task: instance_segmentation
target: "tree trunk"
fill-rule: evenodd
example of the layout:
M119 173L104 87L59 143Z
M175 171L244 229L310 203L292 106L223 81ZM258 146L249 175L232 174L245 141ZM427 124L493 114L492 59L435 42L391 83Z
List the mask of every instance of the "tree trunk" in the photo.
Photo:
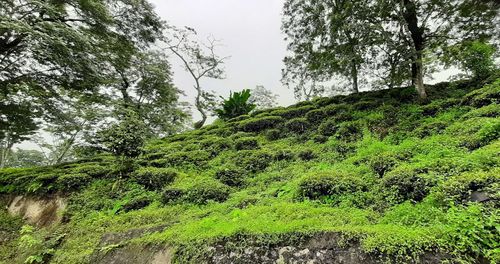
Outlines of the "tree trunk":
M359 93L358 82L358 69L356 64L353 60L352 65L351 74L353 86L353 92L355 93Z
M420 98L426 100L427 96L423 80L423 67L422 56L425 45L425 42L423 34L424 32L423 28L418 26L418 21L417 12L415 4L412 0L403 0L404 9L403 16L408 28L410 32L414 47L414 51L412 67L412 82L415 86Z
M6 165L7 160L12 148L13 145L9 140L7 135L7 141L5 145L2 149L0 155L0 169L5 167Z
M196 98L195 105L197 109L200 113L202 117L202 119L194 124L194 128L197 129L202 128L207 119L207 115L204 110L203 106L201 102L201 93L202 93L200 85L198 80L196 80L196 86L197 94Z

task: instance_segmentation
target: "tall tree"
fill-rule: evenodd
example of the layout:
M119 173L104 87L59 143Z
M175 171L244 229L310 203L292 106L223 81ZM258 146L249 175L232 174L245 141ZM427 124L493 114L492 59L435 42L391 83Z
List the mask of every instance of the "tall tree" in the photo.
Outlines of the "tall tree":
M217 55L215 50L218 45L218 41L212 38L208 38L207 42L200 42L197 38L197 33L193 28L185 27L184 29L172 28L167 34L167 41L168 49L176 56L180 59L185 69L193 79L194 83L194 88L196 92L195 102L195 106L202 119L195 123L194 128L201 128L208 118L209 112L213 111L216 106L216 98L214 94L205 90L200 82L205 78L220 79L224 79L224 73L223 64L228 58Z
M288 50L292 53L284 59L285 64L284 79L291 80L303 79L307 76L316 81L329 80L336 75L345 77L350 80L353 92L359 92L359 77L362 67L366 60L367 48L374 39L372 35L374 25L368 23L366 15L372 7L365 1L347 1L343 0L317 1L287 0L284 5L284 14L282 27L288 41Z
M424 100L427 96L424 84L425 64L429 57L438 55L446 46L451 45L465 38L488 38L496 35L498 30L494 23L498 21L498 5L493 1L451 0L442 1L424 0L372 0L368 1L318 0L301 1L297 0L286 0L284 7L283 31L287 34L291 56L284 59L287 68L301 68L301 71L290 71L313 76L331 77L333 72L343 75L350 72L354 85L356 70L352 66L365 63L369 57L381 58L379 52L384 52L385 63L378 66L388 68L387 75L391 78L400 78L408 71L420 97ZM351 71L347 71L345 65L351 65ZM375 54L368 54L364 51L375 52Z
M248 102L251 104L255 104L257 109L263 109L275 107L279 104L277 102L278 95L273 93L271 90L267 89L262 85L258 85L253 89L251 90L251 94Z
M5 0L0 5L0 85L2 100L16 97L20 100L10 100L7 107L0 107L2 119L11 120L16 118L17 113L8 109L21 108L28 104L30 108L23 117L27 124L34 124L36 118L60 112L58 101L63 91L72 90L81 93L93 93L109 82L110 69L120 68L118 62L126 64L134 52L153 43L160 34L163 24L154 12L152 6L145 0L132 1L128 0L61 1ZM38 127L25 125L23 130L29 127L31 131L8 131L1 127L3 135L24 134L32 133ZM9 146L13 139L18 141L22 138L10 137ZM10 128L16 127L10 124Z

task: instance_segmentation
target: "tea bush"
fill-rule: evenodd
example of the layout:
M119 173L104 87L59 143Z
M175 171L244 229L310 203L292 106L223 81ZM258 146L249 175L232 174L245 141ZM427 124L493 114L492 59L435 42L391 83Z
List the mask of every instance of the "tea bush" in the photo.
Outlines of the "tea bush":
M151 190L155 190L160 189L166 185L172 182L178 174L175 170L167 168L143 167L133 172L131 176L133 180Z

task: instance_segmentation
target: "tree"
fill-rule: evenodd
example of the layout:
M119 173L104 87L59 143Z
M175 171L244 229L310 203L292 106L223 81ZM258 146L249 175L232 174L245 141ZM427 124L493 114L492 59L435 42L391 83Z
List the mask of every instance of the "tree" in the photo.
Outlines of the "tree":
M446 50L446 56L444 59L445 64L452 65L456 65L476 79L482 79L488 77L493 71L494 73L496 67L494 57L496 50L494 46L479 40L469 41L471 40L465 40L465 41L450 47Z
M18 100L7 100L8 104L2 104L0 115L4 120L12 120L16 118L16 112L8 109L23 108L29 105L30 110L25 112L24 118L27 125L22 126L23 131L7 131L3 125L1 134L17 135L24 134L24 138L38 128L35 124L38 118L60 112L59 106L63 105L60 99L66 99L60 95L65 91L75 91L65 95L91 94L109 83L109 79L114 70L128 63L131 55L137 50L148 46L160 36L163 24L154 12L153 7L146 1L113 0L77 1L52 1L6 0L1 3L0 14L0 85L2 102L15 96ZM13 139L20 140L10 136L9 145ZM16 125L9 125L11 129ZM25 131L28 127L32 131Z
M251 96L249 88L239 92L231 92L229 98L224 100L221 105L222 108L215 110L217 114L220 119L226 120L243 115L250 113L254 108L255 110L256 105L249 102Z
M127 67L117 71L116 79L114 87L116 91L119 91L119 96L113 98L118 111L121 106L130 111L134 111L147 127L149 137L157 137L170 135L177 132L184 127L184 124L188 117L183 103L179 103L179 95L182 92L173 85L172 80L171 68L164 53L150 50L133 55Z
M214 109L216 104L214 94L203 89L201 82L203 78L224 79L224 71L222 67L224 61L229 58L216 55L215 50L219 42L212 38L208 38L208 42L200 44L196 39L197 33L194 29L187 27L185 29L171 28L171 32L168 33L170 39L167 40L168 48L171 52L181 60L183 65L186 70L194 80L194 89L196 90L195 107L201 115L201 120L195 123L194 128L202 128L208 117L208 112Z
M311 1L287 0L284 5L283 30L289 40L288 49L292 53L284 59L285 64L284 79L288 81L307 79L317 81L329 80L335 75L347 77L351 82L353 92L359 92L359 74L362 66L365 62L367 48L374 39L373 34L375 25L367 22L366 15L372 7L365 1L346 1L342 0L324 1Z
M114 154L118 162L118 166L120 173L130 171L132 166L132 160L141 154L143 146L147 137L148 130L147 127L135 112L125 109L117 118L118 121L111 123L104 129L98 132L96 143L103 149Z
M12 151L12 155L7 162L6 167L34 167L47 165L47 161L45 155L41 151L35 150L18 149L20 148L16 149L18 150Z
M251 91L251 95L248 101L249 103L254 104L255 104L257 109L263 109L275 107L277 106L277 101L278 95L274 94L271 90L266 89L263 85L258 85L253 89Z
M424 84L425 64L428 58L439 55L446 47L465 39L488 38L498 35L495 26L497 18L498 5L491 1L455 0L440 1L424 0L416 0L328 1L321 0L311 1L288 0L285 4L283 28L290 41L289 48L293 56L284 60L288 68L302 67L298 74L308 74L314 77L329 77L334 73L345 73L344 63L351 62L365 63L367 57L382 58L388 60L378 66L388 68L388 78L394 78L395 82L385 82L392 86L400 82L399 78L409 73L419 95L424 100L427 96ZM354 84L354 67L352 67L351 73ZM351 36L353 41L349 41ZM381 57L380 52L384 53Z

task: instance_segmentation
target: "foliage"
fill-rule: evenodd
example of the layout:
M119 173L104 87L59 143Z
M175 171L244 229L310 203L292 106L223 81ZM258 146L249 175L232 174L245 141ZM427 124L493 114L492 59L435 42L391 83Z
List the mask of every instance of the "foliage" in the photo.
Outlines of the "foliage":
M249 89L246 89L240 92L235 92L230 94L229 98L223 101L220 109L216 109L215 111L219 118L225 120L233 118L250 113L257 106L249 101L251 95Z
M112 125L100 132L98 141L110 152L117 156L131 157L137 157L141 152L141 148L144 144L146 130L143 122L135 114L131 113L125 115L124 118L117 123Z
M278 116L266 116L268 117L254 118L242 121L240 124L240 126L243 131L250 132L259 132L263 130L275 127L277 125L283 121L283 118L282 118Z
M448 64L452 64L452 62L456 62L462 70L464 70L471 74L474 78L481 79L486 78L494 72L495 68L494 55L496 51L494 46L483 41L479 40L469 41L471 40L466 40L447 49L448 56L445 60Z
M0 169L0 194L40 196L58 194L68 198L68 203L63 216L64 224L33 230L24 241L36 240L32 248L19 245L19 233L22 223L0 210L0 234L7 230L6 243L0 243L0 262L21 263L29 256L40 257L45 250L50 250L52 263L85 263L99 248L110 249L115 245L101 245L104 234L141 233L134 230L155 230L124 241L122 245L141 248L166 243L177 250L174 258L180 262L204 263L210 248L222 244L242 248L252 245L284 245L295 246L323 236L333 237L347 248L354 246L378 260L393 263L420 263L428 256L442 256L443 261L469 263L498 260L497 240L499 171L498 96L498 81L485 81L484 86L475 80L446 83L429 86L430 103L417 102L414 95L408 97L408 88L376 91L309 101L285 108L264 110L239 119L217 122L209 126L160 139L148 140L138 156L130 160L130 170L116 171L117 160L111 155L101 152L76 161L42 167ZM298 134L286 129L285 122L297 118L310 124ZM64 242L55 247L44 241L55 241L61 230L65 233ZM355 107L350 105L377 99L377 104ZM320 119L316 113L332 111Z
M278 95L274 94L271 90L266 89L265 87L261 85L257 85L254 89L251 90L251 95L248 101L250 103L248 104L252 104L256 105L256 109L267 109L272 108L277 106L277 101Z
M158 190L170 183L177 177L177 172L174 170L166 168L143 167L133 172L131 176L133 180L151 190Z

